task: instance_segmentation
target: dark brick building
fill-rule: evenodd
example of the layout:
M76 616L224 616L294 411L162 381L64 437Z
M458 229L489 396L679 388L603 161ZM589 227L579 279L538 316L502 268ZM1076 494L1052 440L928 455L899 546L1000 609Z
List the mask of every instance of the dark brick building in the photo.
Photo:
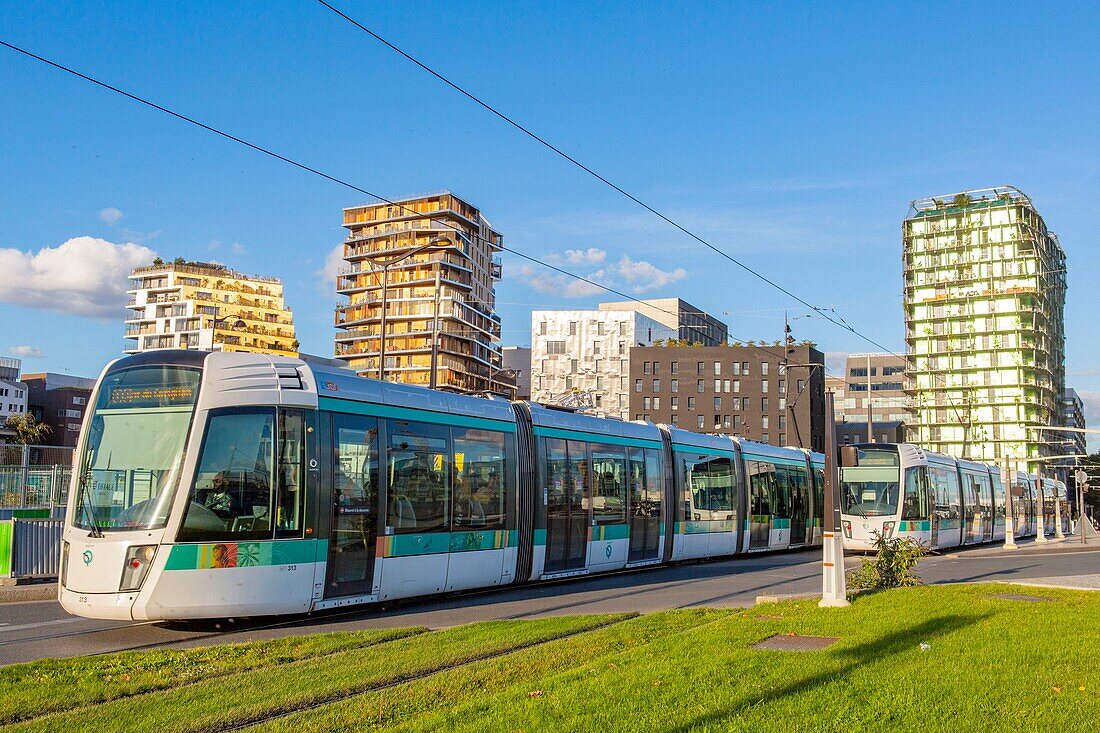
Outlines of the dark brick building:
M48 373L25 374L22 378L28 389L28 410L39 420L51 426L51 434L42 442L47 445L75 447L85 412L95 383L94 379L47 372Z
M709 347L635 347L630 350L630 411L632 419L644 419L698 432L728 434L766 443L824 450L825 432L824 409L824 354L811 345L762 347L734 345Z

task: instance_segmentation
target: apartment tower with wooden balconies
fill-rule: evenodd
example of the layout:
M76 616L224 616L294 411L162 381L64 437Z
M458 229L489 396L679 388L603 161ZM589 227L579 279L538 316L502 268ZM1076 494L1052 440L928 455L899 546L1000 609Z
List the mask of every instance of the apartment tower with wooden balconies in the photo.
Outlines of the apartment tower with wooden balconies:
M187 262L182 260L135 268L130 275L128 314L125 325L126 353L168 348L259 353L297 357L298 348L291 309L285 306L281 280L242 274L220 264Z
M907 353L905 388L912 415L908 439L928 449L974 460L1013 459L1023 470L1025 461L1066 451L1053 443L1053 434L1027 428L1060 425L1060 403L1064 389L1064 306L1066 294L1066 258L1057 236L1050 231L1029 198L1016 188L1006 186L914 200L903 226L904 303Z
M342 251L347 265L338 273L336 292L348 299L336 308L336 357L346 360L360 375L469 393L494 392L509 395L514 391L503 379L500 340L500 320L495 311L494 283L502 276L496 255L501 249L502 237L476 208L449 192L345 208L343 226L349 231Z

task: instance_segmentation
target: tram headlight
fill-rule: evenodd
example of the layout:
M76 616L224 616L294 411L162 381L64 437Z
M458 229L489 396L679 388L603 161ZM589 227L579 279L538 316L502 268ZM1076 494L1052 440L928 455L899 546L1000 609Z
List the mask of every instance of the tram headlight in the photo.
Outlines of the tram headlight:
M120 592L139 590L147 574L156 553L157 545L132 546L128 549L119 588Z
M842 522L842 527L845 538L851 539L852 535L851 522L846 520Z
M882 528L882 536L887 539L892 537L894 531L895 525L895 521L888 521L883 523Z

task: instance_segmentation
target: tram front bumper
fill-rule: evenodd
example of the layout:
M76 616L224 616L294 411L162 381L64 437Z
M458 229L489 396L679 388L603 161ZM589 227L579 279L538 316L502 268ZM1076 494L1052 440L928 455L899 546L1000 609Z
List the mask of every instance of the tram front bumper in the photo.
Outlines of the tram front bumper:
M64 609L70 614L87 618L111 620L133 620L132 608L137 597L137 592L121 593L80 593L62 587L59 592L59 601Z

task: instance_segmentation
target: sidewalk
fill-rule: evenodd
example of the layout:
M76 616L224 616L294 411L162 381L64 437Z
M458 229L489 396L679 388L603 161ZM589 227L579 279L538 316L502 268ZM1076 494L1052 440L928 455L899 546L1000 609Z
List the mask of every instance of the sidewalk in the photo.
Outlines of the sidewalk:
M1100 574L1091 574L1089 575L1077 575L1042 578L1035 578L1024 580L1004 581L1016 585L1050 588L1081 590L1100 591Z
M56 581L43 582L18 585L0 585L0 603L16 603L57 599L58 587Z

